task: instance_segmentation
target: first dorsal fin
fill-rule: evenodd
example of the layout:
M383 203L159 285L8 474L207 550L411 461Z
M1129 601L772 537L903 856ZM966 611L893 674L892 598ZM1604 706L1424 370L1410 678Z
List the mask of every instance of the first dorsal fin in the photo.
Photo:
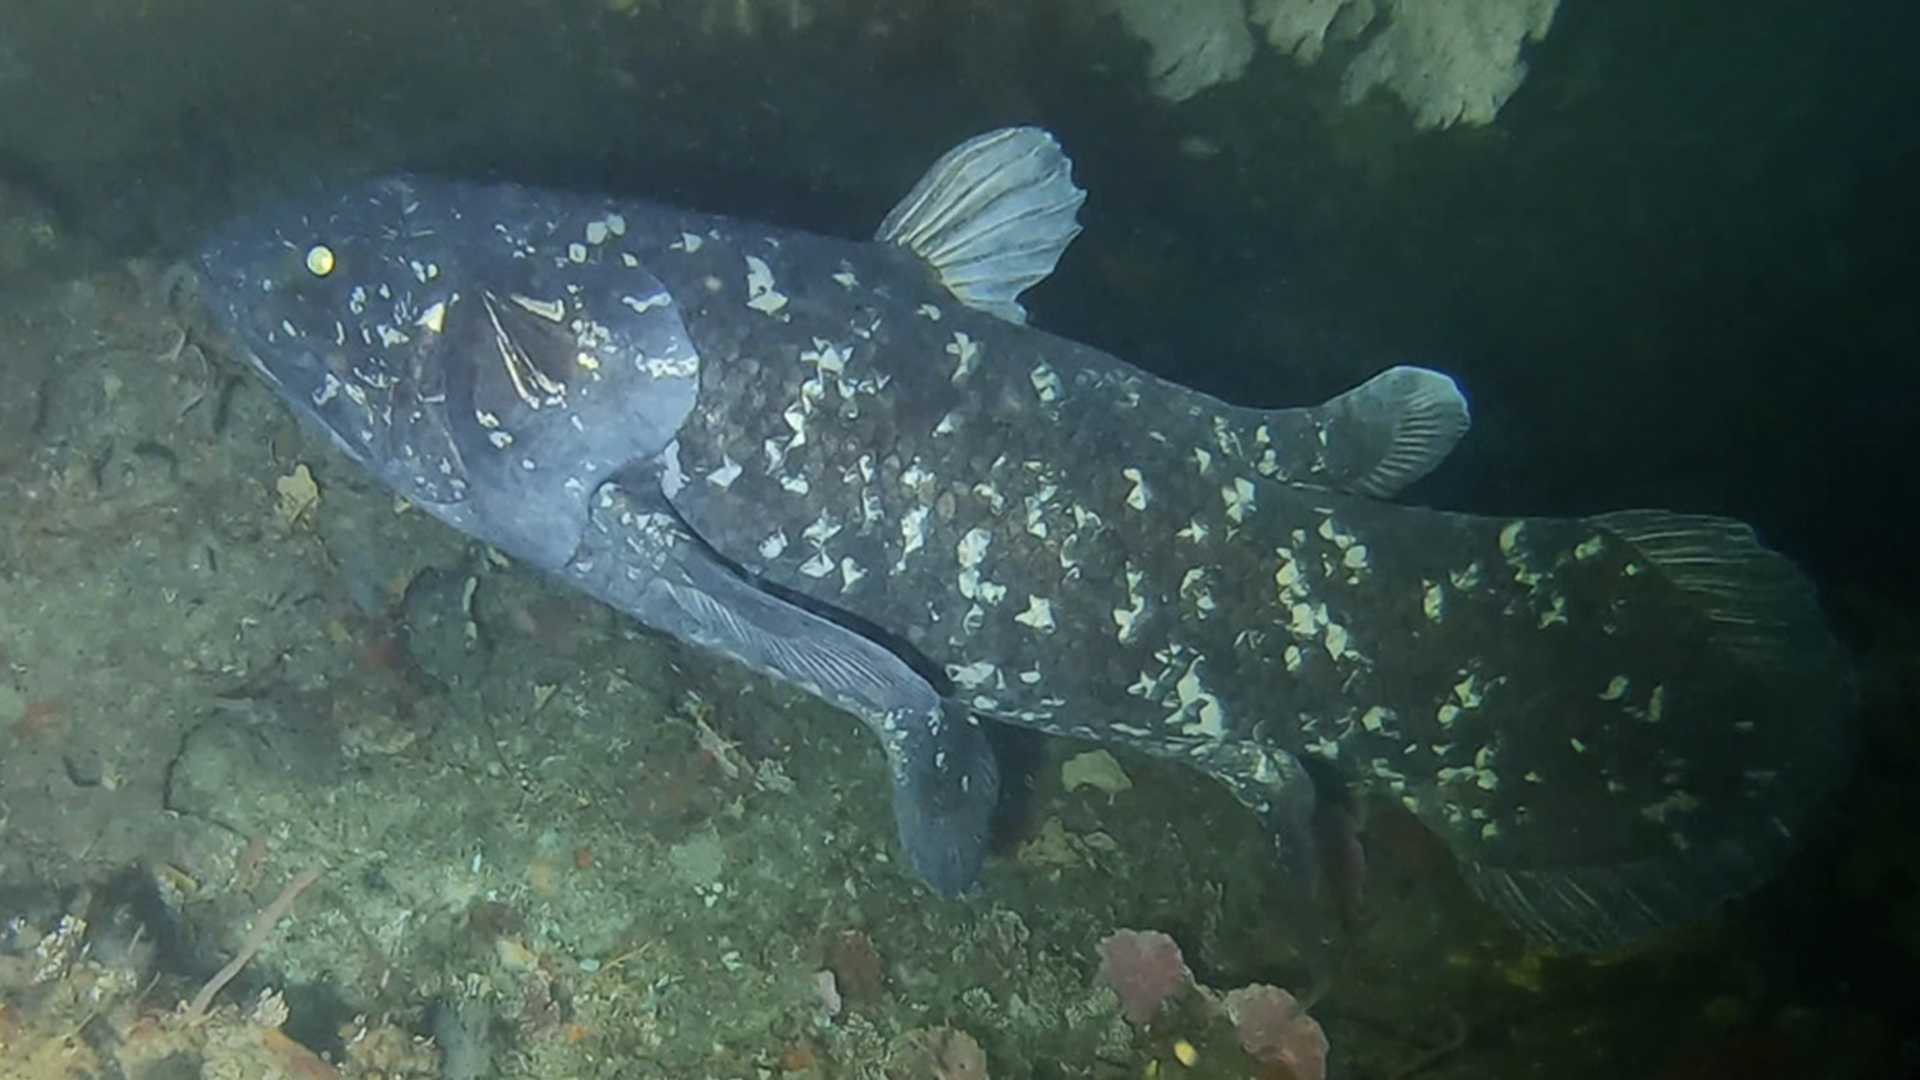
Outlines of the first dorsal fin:
M959 302L1017 324L1025 324L1026 311L1016 300L1020 292L1047 277L1080 227L1076 217L1086 193L1071 181L1071 163L1051 134L1034 126L999 129L968 140L941 156L877 229L876 240L909 248L934 269L942 283Z

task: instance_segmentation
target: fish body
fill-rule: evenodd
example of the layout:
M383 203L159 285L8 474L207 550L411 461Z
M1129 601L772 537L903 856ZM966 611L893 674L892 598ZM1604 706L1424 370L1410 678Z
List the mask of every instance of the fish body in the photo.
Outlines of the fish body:
M656 627L813 691L865 720L889 751L903 846L921 875L946 892L966 886L980 864L997 777L979 717L1182 759L1225 784L1266 822L1283 865L1309 873L1315 771L1398 801L1446 839L1478 893L1539 939L1569 948L1609 947L1687 918L1764 880L1844 767L1845 670L1806 581L1737 522L1639 510L1577 519L1468 516L1389 501L1441 459L1468 426L1465 400L1444 374L1399 367L1312 409L1246 409L1154 377L1103 352L1026 326L1017 293L1049 271L1072 236L1081 195L1050 136L1013 128L969 141L939 161L869 242L835 239L656 204L409 176L295 202L240 219L209 243L202 261L216 313L279 391L385 481L450 523L568 580Z

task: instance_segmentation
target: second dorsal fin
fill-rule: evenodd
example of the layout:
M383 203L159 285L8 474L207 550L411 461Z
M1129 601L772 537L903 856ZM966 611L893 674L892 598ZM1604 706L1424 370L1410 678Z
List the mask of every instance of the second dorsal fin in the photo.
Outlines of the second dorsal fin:
M1086 193L1071 181L1071 163L1051 134L1034 126L999 129L968 140L941 156L877 229L875 240L911 249L933 269L949 292L962 303L1020 325L1026 321L1026 311L1017 301L1018 294L1047 276L1080 228L1076 217Z

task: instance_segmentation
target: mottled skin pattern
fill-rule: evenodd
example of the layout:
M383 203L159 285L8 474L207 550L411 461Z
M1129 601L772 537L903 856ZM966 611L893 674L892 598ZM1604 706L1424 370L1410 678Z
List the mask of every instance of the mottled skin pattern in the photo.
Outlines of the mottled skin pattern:
M901 672L880 676L879 706L943 693L981 716L1178 757L1223 781L1267 819L1287 864L1302 869L1311 786L1295 758L1320 757L1347 779L1399 799L1448 839L1478 890L1535 934L1566 945L1606 946L1691 915L1763 878L1838 769L1840 741L1821 723L1845 707L1833 649L1803 582L1732 523L1648 513L1575 520L1475 518L1351 495L1379 442L1328 411L1239 409L1151 377L1101 352L963 308L910 253L653 206L521 189L413 182L401 217L438 214L431 230L388 224L375 236L354 219L352 193L274 218L284 256L316 243L365 245L387 268L437 266L435 274L389 272L376 314L348 313L337 294L227 297L227 315L271 377L289 367L274 356L325 334L387 374L499 363L494 345L422 328L395 345L363 330L448 301L472 328L479 295L573 303L562 324L583 342L631 337L626 319L659 318L658 285L698 357L697 400L681 409L681 384L636 385L630 446L673 445L620 471L566 576L648 622L798 682L863 649L891 656L771 597L692 558L707 549L822 611L855 615L946 678L932 688ZM905 714L829 695L890 738ZM695 606L664 602L654 579L694 582ZM457 506L436 510L458 527L492 538ZM475 421L450 407L443 425L457 432Z
M1696 865L1745 879L1804 812L1809 796L1788 764L1833 758L1833 734L1799 719L1833 713L1829 644L1813 630L1805 662L1766 643L1757 657L1729 646L1701 605L1600 520L1482 518L1423 510L1266 478L1324 479L1324 457L1306 413L1238 409L1143 373L1095 350L956 306L903 252L672 212L645 219L634 240L657 245L648 263L669 285L705 361L699 404L679 435L677 508L707 541L757 574L898 633L947 672L961 698L983 716L1184 759L1227 783L1275 826L1287 863L1301 866L1298 774L1285 755L1316 755L1400 799L1502 888L1512 874L1612 868L1677 888ZM749 308L748 254L764 262L782 306ZM1630 910L1607 917L1641 926Z

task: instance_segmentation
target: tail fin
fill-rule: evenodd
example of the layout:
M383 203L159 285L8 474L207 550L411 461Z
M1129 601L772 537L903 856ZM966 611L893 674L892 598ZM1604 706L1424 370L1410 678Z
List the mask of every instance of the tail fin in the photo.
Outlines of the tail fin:
M1599 531L1590 554L1619 540L1618 574L1644 582L1636 600L1658 599L1653 605L1604 604L1607 637L1666 654L1642 656L1644 676L1609 677L1595 697L1615 715L1612 723L1575 725L1571 714L1510 718L1508 728L1533 724L1546 735L1509 740L1532 770L1493 820L1511 829L1449 830L1471 888L1533 936L1556 947L1580 950L1611 948L1700 915L1725 899L1750 891L1778 870L1792 843L1851 765L1848 719L1855 700L1848 662L1828 629L1811 585L1785 558L1763 547L1746 525L1722 519L1657 511L1628 511L1589 518L1584 524ZM1626 804L1623 823L1598 812L1605 803Z

